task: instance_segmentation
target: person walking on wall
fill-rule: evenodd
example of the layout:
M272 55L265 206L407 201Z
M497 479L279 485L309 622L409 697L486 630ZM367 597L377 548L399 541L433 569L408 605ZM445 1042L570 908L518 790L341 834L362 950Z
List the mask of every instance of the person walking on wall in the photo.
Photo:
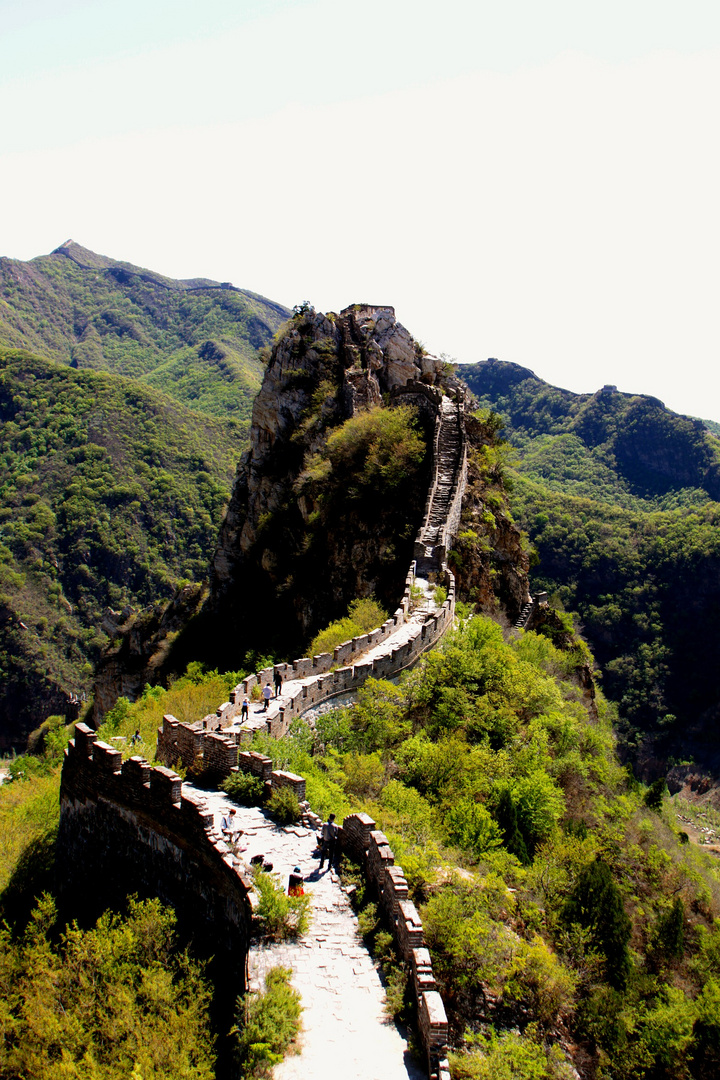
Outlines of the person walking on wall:
M247 720L249 713L249 700L247 696L245 696L242 703L241 710L241 723Z
M282 677L279 671L276 668L274 674L274 679L275 697L279 698L282 687Z
M269 682L264 687L262 692L264 700L264 707L263 711L267 711L269 700L273 697L273 692Z
M320 865L319 869L322 870L326 856L328 860L328 866L331 870L335 861L335 854L338 832L338 828L335 822L335 814L330 814L327 821L322 827L321 852Z

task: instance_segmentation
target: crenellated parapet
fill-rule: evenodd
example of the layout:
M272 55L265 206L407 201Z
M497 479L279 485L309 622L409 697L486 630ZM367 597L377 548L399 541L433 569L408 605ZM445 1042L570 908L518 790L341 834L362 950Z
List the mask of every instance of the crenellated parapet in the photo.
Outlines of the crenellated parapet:
M151 767L141 756L122 761L122 754L104 742L85 724L78 723L65 755L61 782L58 844L59 890L61 905L83 924L89 922L108 907L117 908L128 894L159 898L176 910L179 932L203 956L216 959L209 969L218 989L219 1008L227 998L231 1005L245 987L245 964L249 946L251 913L249 893L252 886L240 863L214 826L214 817L199 792L184 793L181 777L164 766Z
M444 1006L434 978L430 954L425 945L422 921L413 902L408 897L408 884L401 867L397 866L386 836L377 828L374 820L364 812L347 816L343 821L342 834L343 851L359 863L376 895L401 956L410 969L418 1007L418 1026L427 1055L429 1080L451 1080L447 1059L448 1024Z

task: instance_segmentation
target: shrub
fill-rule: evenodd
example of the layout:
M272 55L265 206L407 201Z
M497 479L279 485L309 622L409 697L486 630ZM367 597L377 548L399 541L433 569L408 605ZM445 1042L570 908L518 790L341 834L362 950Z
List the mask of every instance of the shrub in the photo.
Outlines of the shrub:
M348 609L348 616L361 627L362 631L366 633L381 626L388 619L388 614L372 596L367 598L359 598L351 602Z
M299 822L301 815L301 811L298 799L294 792L289 788L283 787L273 792L267 804L268 813L279 825L287 825Z
M280 1061L299 1031L301 1010L300 995L290 984L291 968L275 967L266 972L264 993L249 993L244 1000L245 1017L238 1017L238 1054L243 1080L259 1080L270 1075L271 1068Z
M265 789L263 781L249 773L239 772L226 778L220 787L236 803L243 806L252 806L259 805L263 800Z
M411 408L403 406L390 409L375 406L352 417L330 435L324 453L330 461L336 478L351 477L353 486L362 489L392 489L405 480L423 458L425 451L424 438L415 428L415 414Z
M547 1053L542 1045L527 1036L513 1031L497 1035L491 1031L489 1035L467 1036L468 1049L461 1053L451 1052L449 1056L453 1077L457 1080L552 1080L568 1077L568 1072L563 1068L561 1052L555 1046Z
M155 899L139 902L131 898L124 915L106 911L92 927L79 928L74 922L59 932L55 902L46 894L32 913L28 929L14 942L8 929L0 930L0 995L3 1017L3 1038L0 1050L0 1076L31 1076L37 1080L54 1080L62 1076L119 1080L136 1074L161 1080L210 1080L212 1073L211 988L202 966L178 947L175 914Z
M502 842L500 830L496 822L484 806L466 798L458 802L445 817L445 823L449 839L464 849L478 856L499 846Z
M654 781L649 787L645 793L644 800L645 804L648 808L657 812L661 810L664 797L668 792L666 781L663 776Z
M504 845L507 851L516 856L521 863L528 864L530 860L524 838L518 827L516 807L509 790L505 788L502 790L495 809L495 818L503 835Z
M333 622L323 630L311 641L308 651L313 656L323 653L332 653L336 647L353 638L362 635L363 629L353 618L345 617Z
M358 598L350 603L347 616L332 622L311 641L308 651L312 655L328 652L333 652L335 648L343 643L381 626L387 620L387 613L373 598Z
M676 897L671 906L660 914L650 943L649 954L654 964L660 966L678 959L683 955L684 945L685 906L681 897Z
M254 875L254 883L258 893L259 901L255 916L264 935L273 940L285 940L300 936L308 929L310 898L306 896L288 896L277 879L261 870L255 870Z

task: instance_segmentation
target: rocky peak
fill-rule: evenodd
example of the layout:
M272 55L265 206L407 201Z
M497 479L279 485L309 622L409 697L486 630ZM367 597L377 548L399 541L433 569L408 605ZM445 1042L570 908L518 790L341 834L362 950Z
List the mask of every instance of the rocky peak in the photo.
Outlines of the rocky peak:
M289 434L307 412L309 402L324 383L328 385L328 398L335 391L344 420L358 409L380 403L384 394L415 379L434 385L442 375L443 361L427 354L395 316L394 308L387 306L354 305L337 314L316 312L311 307L300 310L281 332L270 359L264 380L253 407L249 468L260 466L278 438Z

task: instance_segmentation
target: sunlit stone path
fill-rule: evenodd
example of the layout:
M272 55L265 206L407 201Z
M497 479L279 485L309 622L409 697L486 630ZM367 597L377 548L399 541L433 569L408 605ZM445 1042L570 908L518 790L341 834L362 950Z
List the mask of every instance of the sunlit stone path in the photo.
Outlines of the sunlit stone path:
M274 1071L275 1080L424 1080L426 1074L410 1057L405 1040L394 1023L387 1021L384 1014L384 991L378 971L358 935L357 920L334 872L318 873L319 859L312 855L316 845L315 832L301 826L278 827L257 808L238 808L237 817L247 846L241 857L249 862L253 855L263 855L286 888L290 872L298 865L306 879L305 890L313 900L309 931L296 942L253 947L250 954L249 971L251 989L261 989L267 968L280 964L292 968L292 981L302 998L302 1029L297 1054L290 1054ZM220 793L201 793L215 813L218 825L223 808L231 806Z

